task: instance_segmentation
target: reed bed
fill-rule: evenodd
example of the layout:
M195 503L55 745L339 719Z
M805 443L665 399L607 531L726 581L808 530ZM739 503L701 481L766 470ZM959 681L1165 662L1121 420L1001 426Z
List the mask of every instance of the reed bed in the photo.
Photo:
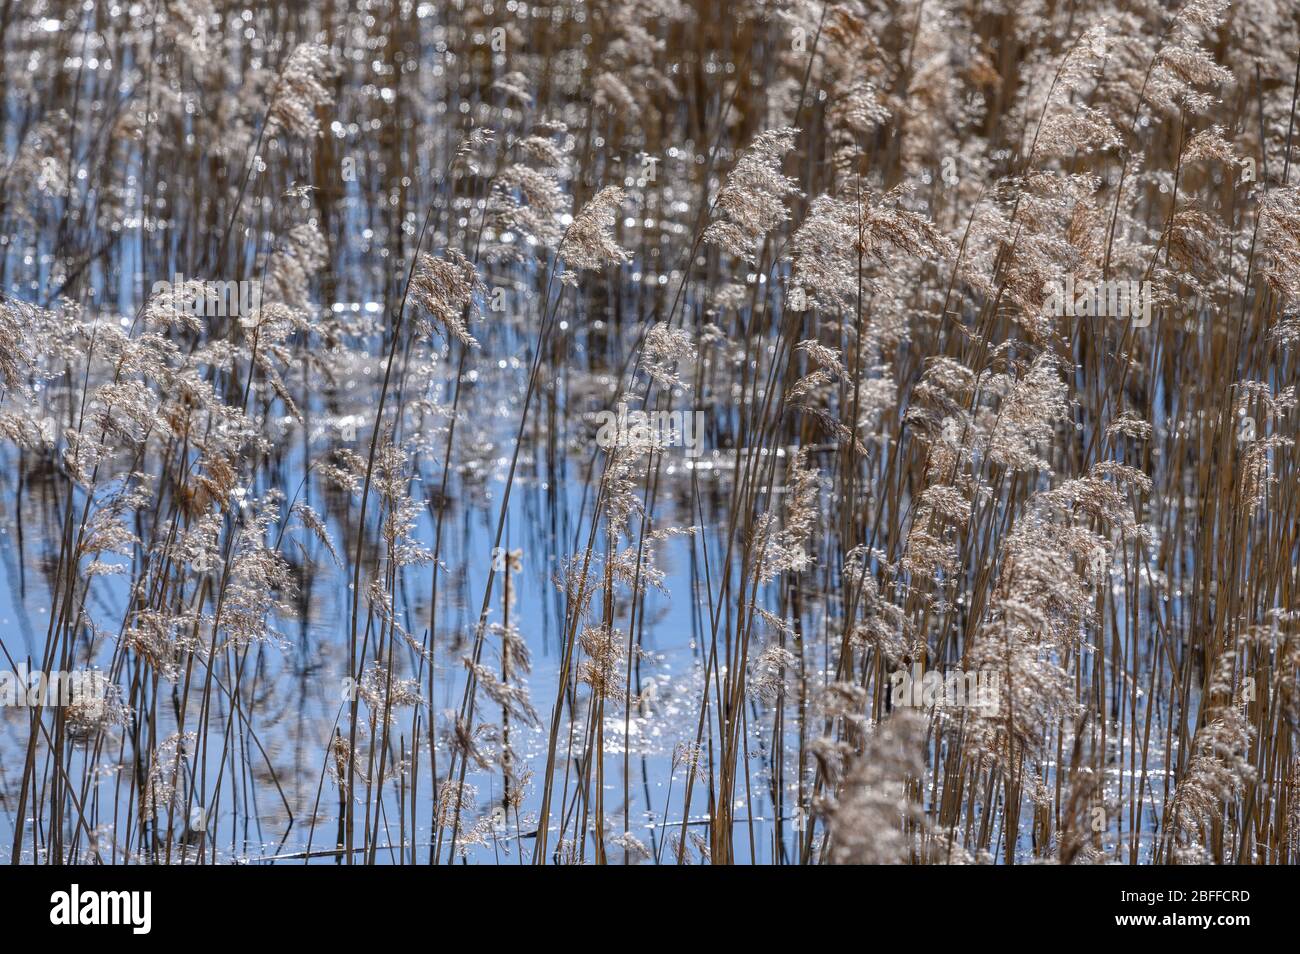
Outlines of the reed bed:
M1291 864L1300 838L1300 557L1295 348L1300 339L1299 11L1284 0L1060 3L1044 0L686 0L231 3L220 0L0 1L0 854L13 864L842 864Z

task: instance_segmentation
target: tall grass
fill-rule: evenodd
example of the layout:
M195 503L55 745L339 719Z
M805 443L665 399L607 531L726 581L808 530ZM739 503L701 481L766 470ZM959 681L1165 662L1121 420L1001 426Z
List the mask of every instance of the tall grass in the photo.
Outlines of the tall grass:
M1291 183L1300 79L1300 18L1286 3L759 2L229 4L0 2L0 556L0 829L12 864L895 863L1291 863L1300 822L1296 716L1300 646L1295 344L1300 340L1300 188ZM99 672L71 699L31 689L25 673Z

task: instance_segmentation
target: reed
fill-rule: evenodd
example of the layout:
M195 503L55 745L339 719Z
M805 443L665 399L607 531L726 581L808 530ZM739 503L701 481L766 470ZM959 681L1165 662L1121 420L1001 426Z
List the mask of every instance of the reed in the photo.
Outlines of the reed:
M557 864L1291 864L1300 832L1300 556L1295 349L1300 336L1300 187L1291 182L1300 89L1300 13L1284 2L1113 0L1088 5L794 0L412 4L0 3L0 841L11 864Z

